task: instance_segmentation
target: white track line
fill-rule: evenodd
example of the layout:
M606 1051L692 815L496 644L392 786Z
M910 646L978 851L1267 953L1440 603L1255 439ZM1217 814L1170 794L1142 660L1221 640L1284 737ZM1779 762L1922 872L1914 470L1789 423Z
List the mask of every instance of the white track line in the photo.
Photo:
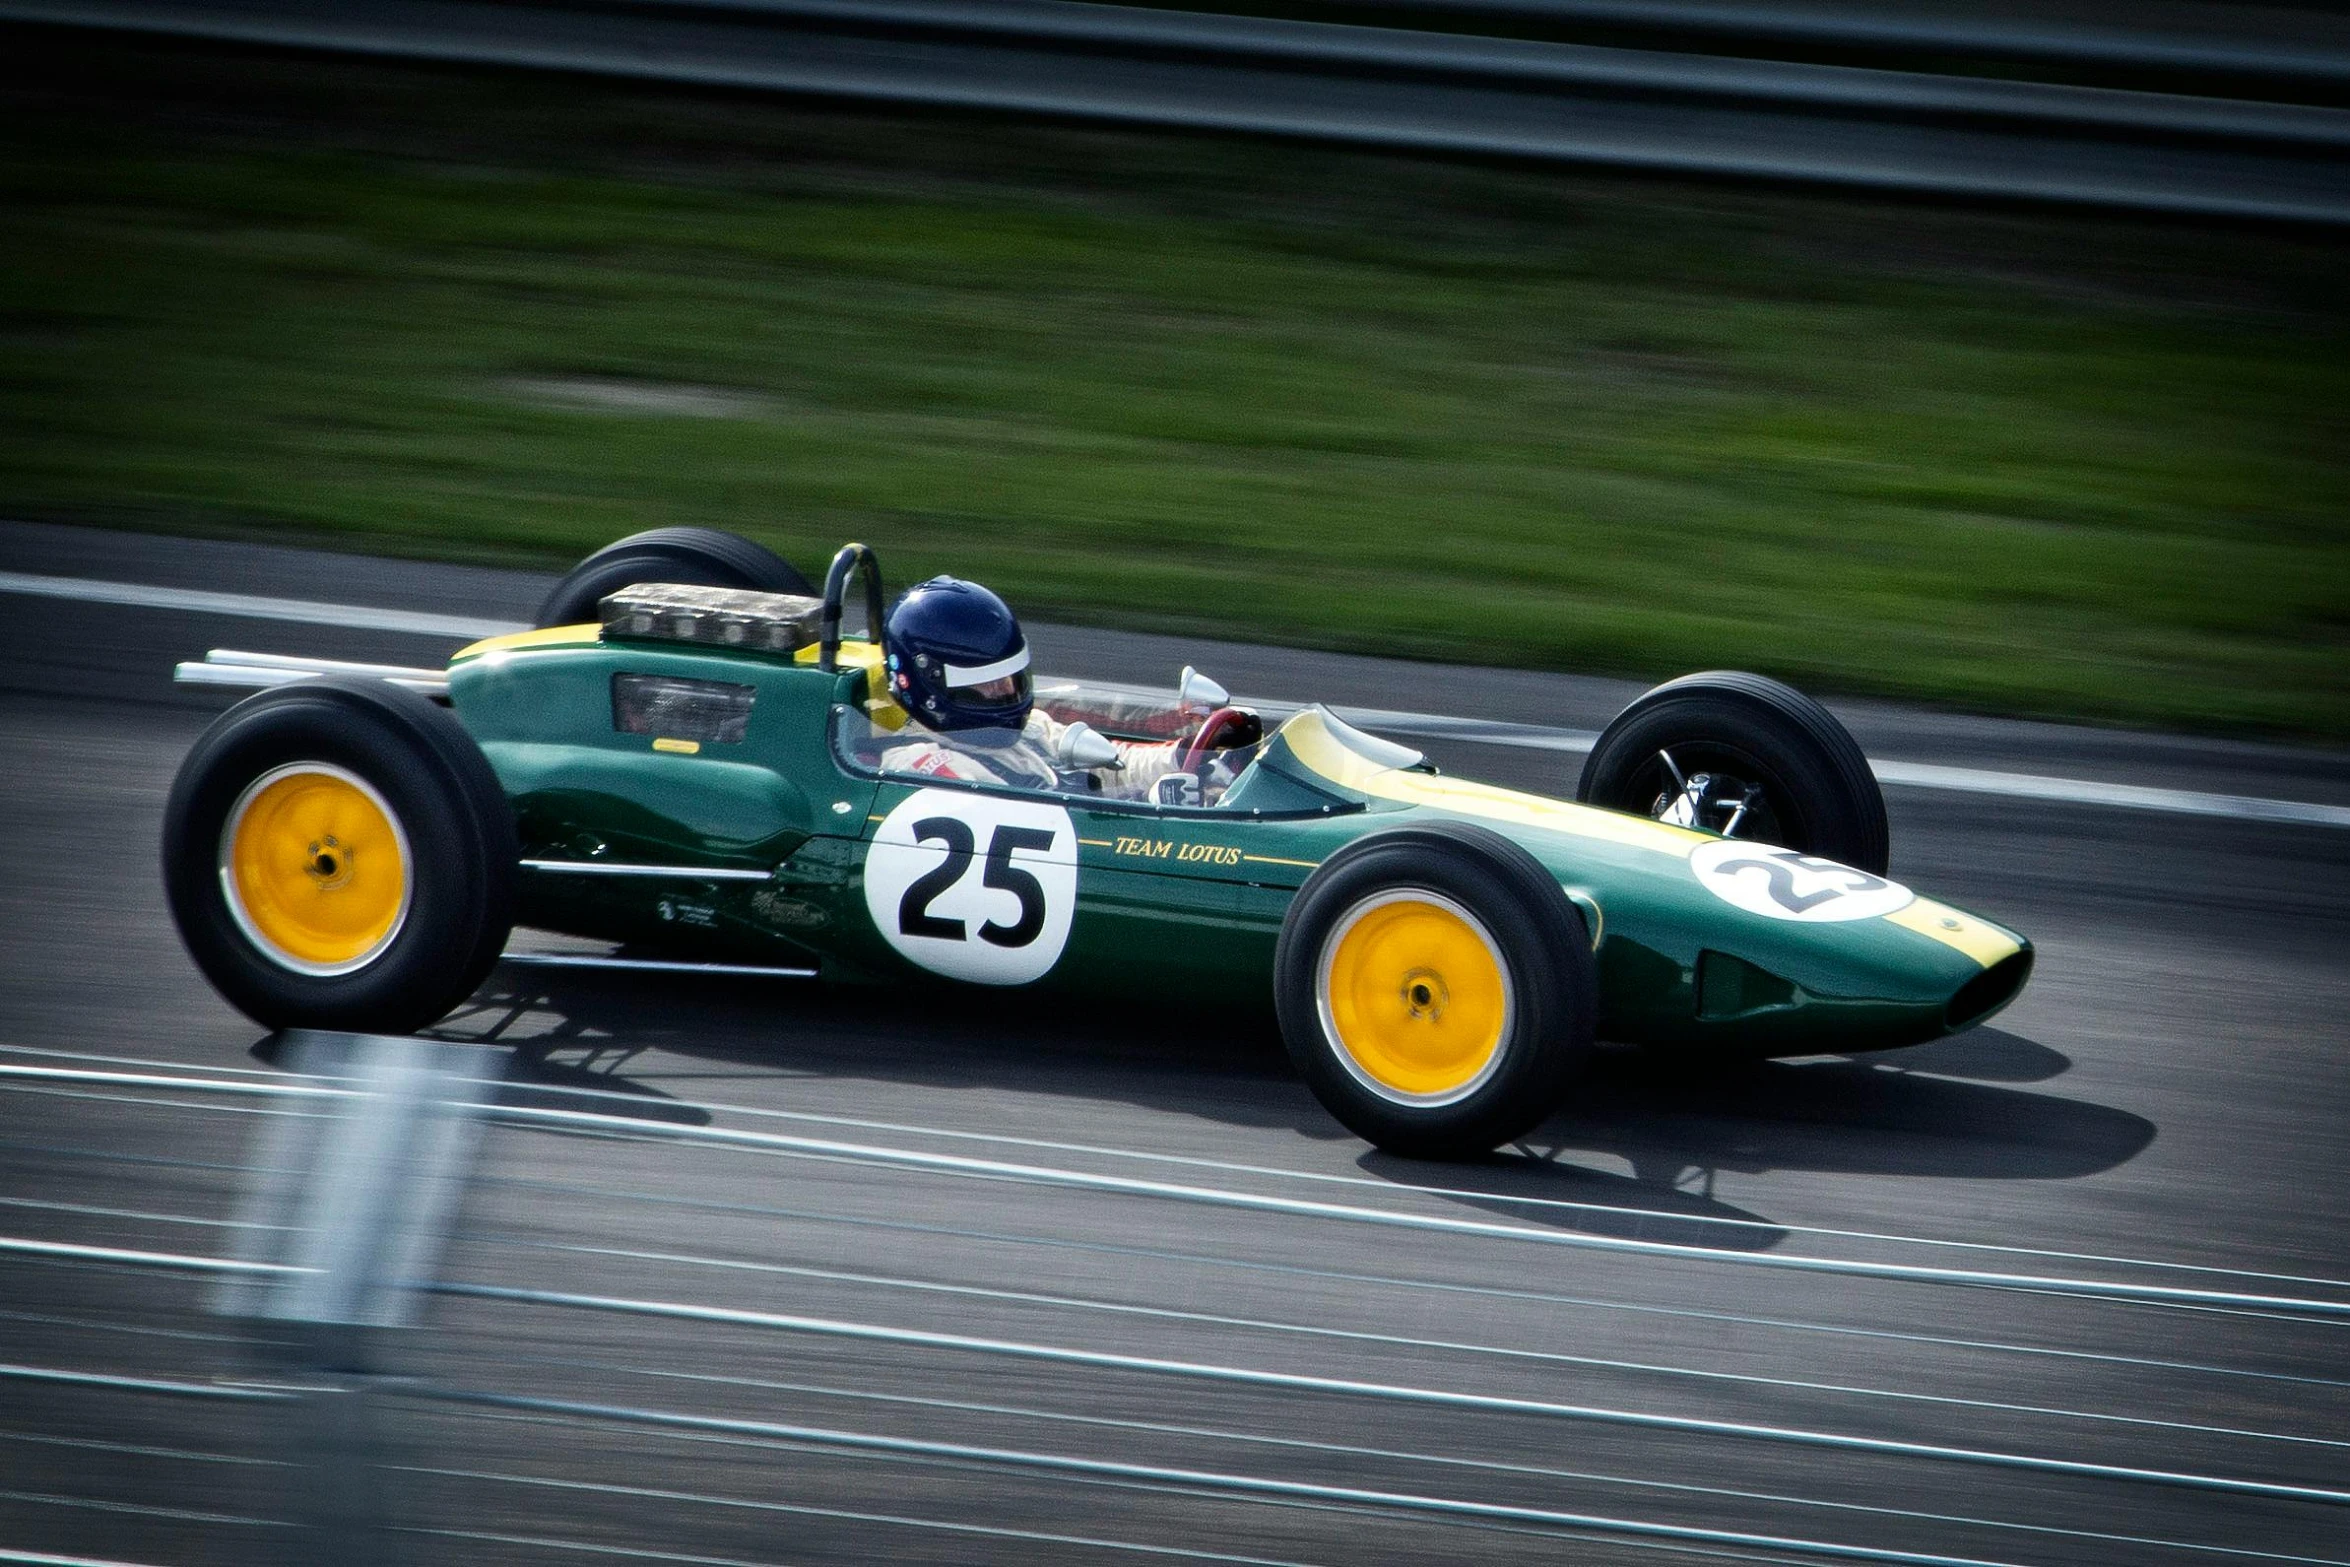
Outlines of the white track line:
M2219 1366L2197 1362L1945 1336L1901 1328L1868 1328L1821 1321L1598 1298L1539 1289L1447 1282L1411 1276L1241 1258L1127 1242L1086 1241L963 1226L870 1218L768 1204L663 1196L639 1191L488 1175L486 1182L534 1195L582 1196L611 1203L633 1203L738 1217L832 1225L995 1246L1040 1248L1205 1268L1260 1273L1373 1288L1428 1292L1581 1310L1607 1311L1741 1328L1748 1327L2119 1366L2134 1369L2263 1380L2334 1389L2350 1387L2350 1380Z
M2228 1277L2350 1291L2350 1280L2094 1252L2073 1251L1615 1205L1469 1187L1452 1187L1168 1153L1154 1150L1040 1138L706 1100L670 1100L675 1105L693 1110L955 1141L988 1143L1031 1149L1372 1190L1644 1222L1660 1221L1769 1235L1803 1235ZM190 1076L234 1074L263 1081L285 1081L285 1071L0 1044L0 1054L50 1057L105 1068L151 1068ZM620 1106L643 1108L642 1094L508 1077L500 1083L505 1092L612 1101ZM302 1076L309 1083L350 1083L356 1079L316 1073ZM17 1074L0 1062L0 1087ZM177 1108L179 1101L156 1101Z
M133 1377L27 1365L0 1364L0 1378L218 1399L241 1400L274 1400L292 1396L282 1391L215 1384Z
M1898 1388L1827 1382L1412 1335L1403 1335L1151 1305L797 1265L617 1247L515 1240L506 1243L517 1248L765 1274L915 1293L988 1300L1295 1336L1322 1338L1414 1350L1425 1350L1864 1398L1914 1402L2294 1444L2337 1448L2350 1447L2350 1441L2063 1407L1981 1399Z
M147 608L286 621L350 629L375 630L472 640L529 629L522 623L316 601L0 571L0 592Z
M2334 828L2350 827L2350 807L2241 795L2164 788L1934 764L1872 759L1869 765L1881 783L1901 787L1993 795L2064 803ZM1397 734L1491 746L1582 754L1590 752L1598 736L1595 732L1374 709L1340 707L1340 716L1362 727Z
M2350 830L2350 807L2261 797L2163 788L1933 764L1872 760L1879 781L1899 787L1986 794L2061 803ZM130 606L472 640L528 629L523 623L335 603L0 571L0 592ZM1571 753L1589 752L1595 732L1380 709L1340 708L1341 715L1370 727L1418 737Z
M2350 1562L2194 1542L2184 1542L1903 1507L1631 1476L1625 1474L1276 1435L1217 1427L1084 1414L1026 1406L891 1393L827 1384L654 1369L569 1357L516 1355L508 1363L590 1372L612 1378L632 1375L674 1382L806 1395L865 1404L1010 1417L1042 1423L1160 1436L1193 1437L1226 1444L1407 1463L1550 1481L1589 1482L1654 1492L1894 1518L1937 1524L2152 1547L2192 1553L2304 1564L2308 1567L2350 1567ZM759 1446L758 1438L713 1438Z
M2094 1252L2074 1251L1643 1208L1466 1187L1453 1187L1175 1154L1146 1149L1038 1138L706 1100L671 1100L674 1105L694 1110L955 1141L989 1143L1044 1151L1210 1170L1224 1175L1250 1175L1371 1190L1645 1222L1660 1221L1773 1235L1801 1235L2228 1277L2335 1290L2350 1290L2350 1280ZM238 1067L0 1044L0 1054L50 1057L109 1068L140 1067L191 1075L235 1074L263 1081L285 1081L283 1069ZM506 1092L604 1100L641 1109L643 1095L509 1077L500 1084ZM356 1081L330 1074L305 1074L303 1081L325 1083ZM0 1063L0 1087L16 1073ZM180 1101L155 1101L176 1108Z
M1236 1567L1315 1567L1293 1559L1244 1556L1198 1549L980 1524L966 1521L926 1519L786 1502L620 1484L417 1465L397 1465L399 1472L636 1499L681 1502L711 1507L889 1525L984 1538L1070 1546L1180 1560L1232 1564ZM686 1564L696 1567L758 1567L762 1564L733 1559L630 1548L598 1543L431 1528L417 1531L440 1537L538 1545L572 1554L581 1553ZM549 1417L535 1416L543 1423L554 1423ZM887 1559L877 1550L871 1559Z
M1907 1564L1911 1567L2006 1567L1983 1560L1692 1526L1375 1490L857 1432L562 1400L427 1389L420 1396L451 1403L617 1421L681 1430L742 1435L796 1444L1028 1469L1206 1491L1512 1523L1657 1540L1694 1542L1849 1560Z
M1452 1409L1775 1442L1811 1447L2341 1506L2350 1505L2350 1490L1881 1438L1849 1433L1578 1404L1153 1357L800 1315L458 1282L434 1282L420 1287L450 1297L735 1326L811 1336L1274 1389ZM457 1401L488 1402L477 1395Z
M951 1177L1009 1181L1286 1216L1550 1246L1786 1271L1967 1287L1997 1288L2154 1304L2302 1314L2339 1320L2350 1319L2350 1301L2084 1279L1727 1250L1286 1198L1214 1187L1194 1186L891 1147L502 1104L486 1112L493 1120L534 1122L632 1140L676 1139L784 1156L915 1170ZM231 1091L250 1091L250 1084L222 1085Z
M313 1272L308 1268L240 1260L199 1254L172 1253L35 1240L28 1238L0 1236L0 1253L104 1264L120 1264L185 1272L286 1275Z
M2312 826L2350 828L2350 807L2249 796L2181 790L1928 764L1872 760L1870 765L1881 782L1893 785L2090 805Z
M2279 1312L2350 1321L2350 1301L2090 1279L1740 1251L1281 1197L1218 1187L1189 1185L912 1149L504 1103L483 1110L493 1122L539 1124L627 1140L678 1140L773 1156L914 1170L950 1178L1004 1181L1295 1217L1548 1246L1775 1270L1976 1288L1995 1288L2162 1305ZM362 1093L311 1081L255 1082L0 1064L0 1078L146 1086L162 1085L194 1093L273 1098L359 1098ZM100 1253L105 1250L0 1238L0 1250ZM185 1265L283 1272L303 1269L178 1258ZM109 1254L135 1260L140 1252Z
M2350 1381L2128 1355L1945 1336L1906 1330L1868 1328L1799 1319L1644 1304L1536 1290L1441 1282L1401 1275L1369 1273L1245 1259L1141 1245L1078 1241L987 1229L864 1218L764 1204L661 1196L640 1191L485 1175L487 1182L539 1194L557 1194L771 1219L842 1225L997 1245L1042 1247L1222 1269L1264 1272L1365 1286L1502 1298L1577 1309L1615 1311L1736 1326L1923 1344L1959 1349L2336 1388L2350 1387ZM239 1167L126 1153L15 1144L37 1152L159 1167L235 1172ZM0 1316L156 1335L218 1339L218 1335L173 1334L161 1329L133 1329L81 1319L55 1319L0 1310Z
M704 1100L675 1100L676 1104L715 1115L730 1114L953 1141L988 1143L1053 1152L1209 1170L1224 1175L1249 1175L1477 1203L1505 1203L1511 1206L1643 1222L1662 1221L1771 1235L1802 1235L2221 1276L2350 1291L2350 1280L2189 1263L2108 1253L2061 1250L1603 1204L1577 1200L1305 1170L1115 1146L973 1131ZM500 1085L508 1092L609 1100L621 1106L642 1108L643 1095L508 1077ZM0 1052L53 1055L111 1066L160 1066L191 1074L213 1072L212 1066L1 1046ZM10 1074L0 1066L0 1084Z

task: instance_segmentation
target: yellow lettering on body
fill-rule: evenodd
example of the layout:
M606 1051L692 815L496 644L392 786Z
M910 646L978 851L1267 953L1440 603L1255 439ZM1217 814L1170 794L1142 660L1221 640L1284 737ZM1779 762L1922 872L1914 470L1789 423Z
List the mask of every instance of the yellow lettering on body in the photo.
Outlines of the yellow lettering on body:
M1218 845L1157 840L1121 835L1114 840L1113 850L1116 855L1149 859L1172 859L1180 863L1197 863L1224 866L1238 865L1244 857L1238 848Z

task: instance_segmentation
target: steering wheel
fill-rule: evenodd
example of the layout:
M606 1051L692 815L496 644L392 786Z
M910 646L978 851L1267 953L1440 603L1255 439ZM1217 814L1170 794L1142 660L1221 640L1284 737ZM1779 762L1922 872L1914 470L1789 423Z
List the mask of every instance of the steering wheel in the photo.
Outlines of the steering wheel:
M1254 728L1261 734L1261 722L1254 713L1227 705L1217 709L1203 719L1183 751L1178 765L1181 770L1196 773L1209 752L1230 745L1250 743L1244 737ZM1225 739L1229 732L1235 738Z

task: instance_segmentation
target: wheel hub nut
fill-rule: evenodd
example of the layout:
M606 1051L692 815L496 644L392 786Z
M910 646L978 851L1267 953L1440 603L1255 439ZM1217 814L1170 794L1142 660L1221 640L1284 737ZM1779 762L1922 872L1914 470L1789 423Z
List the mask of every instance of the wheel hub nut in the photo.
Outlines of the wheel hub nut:
M1441 1017L1449 995L1440 976L1426 969L1414 969L1405 976L1402 993L1412 1018L1432 1020Z
M309 844L307 869L311 878L324 888L340 886L350 878L350 851L331 834Z

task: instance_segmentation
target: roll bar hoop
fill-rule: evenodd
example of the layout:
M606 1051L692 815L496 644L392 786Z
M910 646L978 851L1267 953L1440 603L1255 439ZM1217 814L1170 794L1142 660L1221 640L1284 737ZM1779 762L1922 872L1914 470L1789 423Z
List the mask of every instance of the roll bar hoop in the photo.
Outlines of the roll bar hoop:
M877 559L873 551L861 542L849 542L837 552L828 569L824 587L820 624L819 668L826 673L836 672L844 596L850 574L861 571L865 592L868 637L878 652L884 652L884 595Z

